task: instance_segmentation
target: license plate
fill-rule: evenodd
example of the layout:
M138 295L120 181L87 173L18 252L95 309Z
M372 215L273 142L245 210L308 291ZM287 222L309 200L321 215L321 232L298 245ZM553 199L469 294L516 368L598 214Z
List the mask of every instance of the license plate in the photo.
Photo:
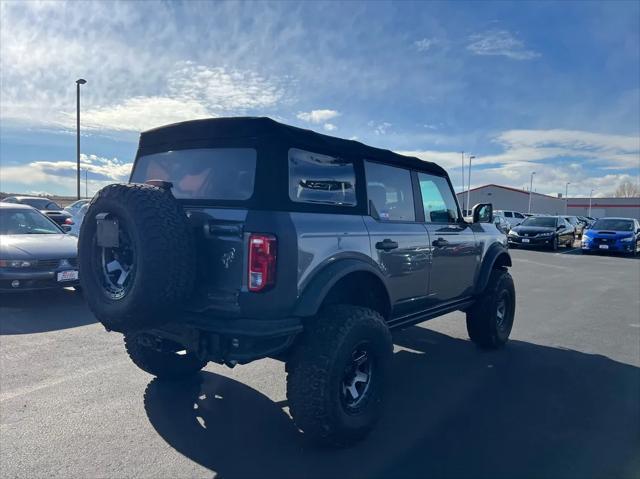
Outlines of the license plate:
M602 249L609 249L609 245L599 245L599 248Z
M522 239L522 243L528 243L531 241L528 239Z
M57 275L57 281L60 282L71 281L78 280L78 271L76 270L68 270L66 271L58 272Z

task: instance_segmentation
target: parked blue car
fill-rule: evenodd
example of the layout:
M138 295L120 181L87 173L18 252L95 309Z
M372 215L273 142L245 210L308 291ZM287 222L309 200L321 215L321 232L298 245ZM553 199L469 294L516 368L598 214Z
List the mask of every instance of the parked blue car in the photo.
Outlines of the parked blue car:
M584 231L581 242L581 248L583 253L588 253L592 251L619 252L635 255L640 252L640 221L630 218L610 218L597 219L589 228Z

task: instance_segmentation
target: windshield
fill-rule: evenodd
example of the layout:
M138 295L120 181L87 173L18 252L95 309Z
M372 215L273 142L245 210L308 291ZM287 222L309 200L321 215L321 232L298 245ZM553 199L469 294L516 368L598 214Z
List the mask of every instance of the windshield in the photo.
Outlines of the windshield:
M20 200L20 203L28 205L40 210L60 210L61 208L60 206L46 198L25 198Z
M199 149L177 150L142 156L137 159L131 178L131 182L143 183L149 180L158 180L169 181L173 183L172 191L175 197L181 199L242 200L248 199L253 195L256 159L256 150L245 148L220 148L218 149Z
M599 219L593 224L592 229L601 230L626 231L633 231L633 220L617 219Z
M524 220L521 224L521 226L542 227L555 228L556 224L556 217L529 217Z
M28 209L10 210L2 209L0 212L0 235L40 234L61 234L62 232L55 224L40 213L36 211Z

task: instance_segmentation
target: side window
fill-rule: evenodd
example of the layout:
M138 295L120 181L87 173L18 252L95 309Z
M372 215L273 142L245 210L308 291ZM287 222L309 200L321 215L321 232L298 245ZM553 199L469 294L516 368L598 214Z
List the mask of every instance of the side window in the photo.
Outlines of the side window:
M415 214L411 176L409 170L394 167L377 163L365 162L365 171L367 182L367 197L373 204L381 220L402 221L415 221Z
M297 149L290 149L288 154L289 158L289 198L295 202L351 206L356 206L356 194L355 190L356 182L354 166L351 161Z
M509 212L505 211L504 213L505 217L510 218L512 218L513 217L512 212Z
M426 222L443 223L456 223L458 220L458 212L454 198L450 187L445 178L421 173L418 174Z
M524 215L520 214L521 213L514 212L514 216L519 219L524 219Z

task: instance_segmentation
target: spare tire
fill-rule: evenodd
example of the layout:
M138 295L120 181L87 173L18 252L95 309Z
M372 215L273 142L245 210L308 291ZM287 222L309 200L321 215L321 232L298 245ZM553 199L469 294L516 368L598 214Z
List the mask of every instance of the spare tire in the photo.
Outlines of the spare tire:
M176 310L192 293L195 271L195 250L193 236L190 230L188 220L181 206L168 189L146 184L112 184L99 191L91 202L83 222L79 237L79 256L80 282L90 309L101 323L109 330L128 332L156 327L175 318Z

